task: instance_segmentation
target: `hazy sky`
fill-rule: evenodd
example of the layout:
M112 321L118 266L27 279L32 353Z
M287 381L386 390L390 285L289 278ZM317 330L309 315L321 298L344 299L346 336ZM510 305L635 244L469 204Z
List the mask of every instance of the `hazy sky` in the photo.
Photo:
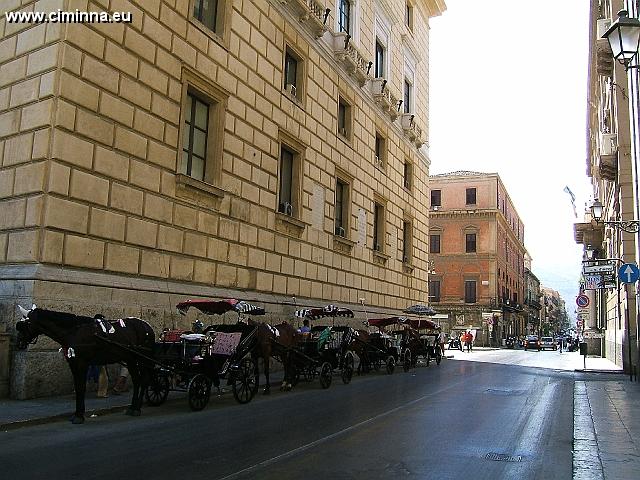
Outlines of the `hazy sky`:
M586 110L589 0L538 0L534 1L494 0L446 0L447 9L442 16L431 19L430 56L430 154L432 174L461 170L498 172L525 226L525 245L533 259L532 269L543 285L558 290L566 302L568 313L573 316L581 266L582 247L574 243L573 222L582 221L585 205L592 197L586 171ZM569 195L562 190L568 185L575 195L579 219L575 218Z

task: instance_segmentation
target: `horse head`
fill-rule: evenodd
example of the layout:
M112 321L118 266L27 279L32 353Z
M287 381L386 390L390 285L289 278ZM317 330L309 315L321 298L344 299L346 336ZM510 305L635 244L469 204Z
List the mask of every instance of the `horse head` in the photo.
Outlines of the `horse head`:
M18 304L18 308L22 316L21 320L16 323L17 337L17 342L16 347L21 350L25 350L30 343L34 343L34 339L36 339L40 333L34 322L37 318L36 305L32 306L31 310L27 310Z

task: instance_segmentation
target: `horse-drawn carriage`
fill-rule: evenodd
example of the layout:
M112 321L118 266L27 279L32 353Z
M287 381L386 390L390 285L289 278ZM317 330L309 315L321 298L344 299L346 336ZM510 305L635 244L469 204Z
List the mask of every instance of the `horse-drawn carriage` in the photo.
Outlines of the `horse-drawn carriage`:
M314 321L329 317L333 318L332 325L314 325L309 332L301 334L301 338L291 352L289 366L294 384L301 378L311 381L318 376L322 388L328 388L331 384L334 371L339 371L343 383L347 384L351 381L354 369L354 356L350 348L356 330L348 326L335 326L335 317L354 317L352 310L331 305L322 308L302 309L295 312L296 317Z
M257 324L252 325L244 323L210 325L204 331L197 321L193 332L170 330L162 333L159 341L155 343L153 354L155 366L151 380L145 394L149 405L156 406L164 403L170 391L181 391L187 393L188 403L192 410L201 410L206 406L210 398L212 385L220 392L220 380L224 378L231 387L235 399L240 403L247 403L252 400L258 388L258 378L257 363L254 353L257 347ZM264 309L247 303L234 300L213 301L203 300L188 300L177 305L178 312L185 314L192 307L210 315L221 315L231 310L239 314L264 315Z
M376 332L358 331L358 335L354 339L353 348L361 359L357 370L361 373L366 373L372 370L379 371L384 364L387 373L392 374L395 370L396 365L400 362L404 360L402 349L397 337L389 332L389 328L402 323L402 317L386 317L388 318L373 319L367 320L367 326L377 328ZM408 368L409 367L405 367L405 372Z
M442 358L442 352L439 345L438 339L440 332L440 326L431 320L427 319L407 319L405 323L408 327L408 332L412 339L409 341L412 354L412 360L414 367L418 362L421 356L428 366L431 360L435 360L436 364L440 365Z

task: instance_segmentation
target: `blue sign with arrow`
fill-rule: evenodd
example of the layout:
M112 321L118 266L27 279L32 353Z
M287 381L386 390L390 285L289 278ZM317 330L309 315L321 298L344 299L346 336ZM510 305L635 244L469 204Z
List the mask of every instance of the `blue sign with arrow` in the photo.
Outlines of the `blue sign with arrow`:
M633 283L637 282L640 277L640 270L635 264L627 263L622 265L619 269L618 274L620 281L624 283Z

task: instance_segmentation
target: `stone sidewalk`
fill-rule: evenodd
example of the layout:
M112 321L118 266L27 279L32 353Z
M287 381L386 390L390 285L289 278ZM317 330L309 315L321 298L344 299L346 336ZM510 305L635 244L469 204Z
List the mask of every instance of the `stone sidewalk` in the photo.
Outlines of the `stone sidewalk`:
M631 382L627 376L600 373L595 375L586 375L581 379L576 381L574 387L574 431L573 480L623 480L640 478L640 382Z

